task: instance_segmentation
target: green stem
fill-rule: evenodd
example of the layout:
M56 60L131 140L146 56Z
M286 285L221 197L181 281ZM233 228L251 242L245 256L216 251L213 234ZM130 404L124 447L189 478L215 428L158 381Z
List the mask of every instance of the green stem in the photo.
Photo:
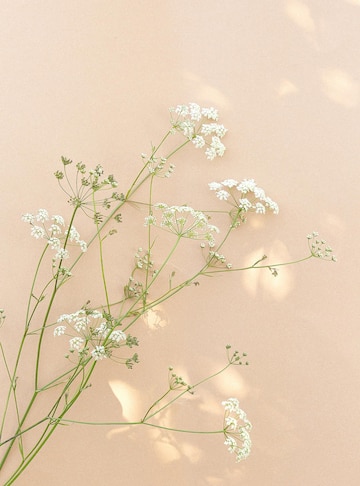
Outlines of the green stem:
M253 269L276 268L282 266L284 266L293 265L310 259L314 256L311 254L306 257L296 260L288 262L279 263L266 265L257 265L258 262L263 260L262 259L250 266L238 268L226 268L208 271L204 272L203 275L209 275L218 273L242 271L247 270Z
M103 255L103 242L101 237L99 223L97 219L95 217L96 230L96 234L98 239L99 247L99 255L100 259L101 275L103 284L105 295L107 310L110 315L110 302L108 292L106 279L105 275L105 271ZM92 196L94 212L96 215L96 209L95 192L93 189Z
M38 386L40 369L40 360L42 347L42 343L47 323L58 288L57 286L59 277L58 271L55 277L54 288L45 315L39 337L37 348L35 365L34 384L34 391L32 396L24 413L16 431L14 437L18 435L36 399L39 392ZM5 462L14 444L16 439L14 438L10 443L0 463L0 470ZM66 236L64 244L64 248L65 250L70 234L70 229L73 223L78 207L78 206L74 209L69 226L69 230ZM62 259L61 259L58 266L58 270L62 264ZM26 334L24 334L22 344L25 342ZM40 261L37 268L38 272L41 261ZM18 365L18 361L17 360L15 368L16 369ZM18 352L18 359L20 359L20 355Z
M174 432L186 433L197 434L218 434L225 433L223 429L220 430L204 431L185 429L180 429L158 425L142 421L132 422L95 422L81 421L66 419L61 419L61 423L68 423L80 425L101 426L126 426L143 425L161 429Z

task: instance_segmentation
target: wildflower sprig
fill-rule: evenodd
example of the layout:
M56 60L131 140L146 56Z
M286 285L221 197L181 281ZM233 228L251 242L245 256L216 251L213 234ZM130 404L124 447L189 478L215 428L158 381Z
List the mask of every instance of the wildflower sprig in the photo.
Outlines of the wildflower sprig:
M55 172L55 176L58 181L61 188L69 197L68 202L75 207L79 207L89 216L93 218L95 222L102 222L104 217L100 210L108 210L119 202L124 200L124 195L113 190L117 188L118 184L113 175L104 176L104 170L102 166L98 165L93 169L88 169L86 165L80 162L76 164L76 174L75 183L72 183L67 170L67 166L73 164L72 160L62 156L63 170ZM101 198L93 196L104 191L110 191L111 195Z
M318 232L315 231L308 235L307 234L308 243L310 252L313 257L336 262L338 260L334 254L333 256L333 251L331 247L327 244L325 240L321 239Z
M80 235L73 225L65 230L65 221L63 217L59 215L50 216L46 209L39 209L36 214L26 213L22 216L22 220L30 224L31 228L31 235L36 239L44 239L52 250L55 250L54 260L61 260L69 258L69 252L64 245L64 241L67 240L67 242L79 245L82 252L86 252L87 248L86 242L80 238Z
M251 445L251 441L249 433L252 427L244 411L240 409L238 400L234 398L223 401L224 413L223 422L221 428L210 430L193 429L179 428L172 425L166 426L161 424L156 421L164 411L172 406L177 402L186 394L194 395L196 389L205 383L224 373L228 368L236 363L237 359L233 362L229 362L223 367L211 375L199 381L192 385L187 384L183 378L173 371L173 367L169 367L168 372L168 389L148 407L146 412L140 420L129 422L124 422L116 421L108 422L104 421L92 422L80 420L69 419L62 417L48 417L53 423L62 424L71 424L95 426L133 426L138 425L151 427L170 432L186 434L217 435L225 435L225 443L231 453L235 452L237 462L246 458L250 451ZM233 356L239 356L240 352L234 351ZM232 346L227 346L228 351Z
M194 209L188 206L169 206L164 203L158 203L154 205L156 210L160 210L162 214L160 225L159 226L180 237L206 241L211 248L215 245L214 233L219 233L219 229L215 226L209 223L208 218L203 212ZM156 224L156 220L154 216L152 221L146 220L146 224Z
M224 419L224 430L225 440L224 444L227 446L230 453L235 453L236 457L236 463L247 458L251 451L252 442L249 433L252 427L252 425L248 419L246 413L240 408L238 399L234 398L230 398L222 402L225 410Z
M232 207L229 213L233 220L233 224L237 225L242 222L246 222L246 215L250 212L254 212L257 214L264 214L269 210L276 214L280 213L278 204L265 194L265 192L262 188L258 187L254 179L245 179L239 182L237 179L227 179L220 182L213 182L209 183L210 190L214 191L218 199L225 201Z
M208 108L201 108L197 103L190 103L187 105L179 105L170 109L172 129L174 133L179 132L183 134L197 148L201 148L205 147L205 154L208 160L212 160L217 157L221 157L224 155L226 148L222 141L222 139L228 130L221 124L216 123L219 118L218 111L212 107Z
M133 351L128 355L128 349L137 348L139 341L132 331L143 322L139 319L186 288L199 286L200 277L235 271L269 269L275 276L280 266L317 258L336 261L331 249L315 232L308 236L310 255L295 261L264 264L265 255L249 266L243 268L236 262L229 262L223 252L223 246L229 241L235 228L245 221L248 213L278 213L278 205L251 179L228 179L208 184L219 200L228 204L228 211L217 211L221 215L230 215L231 223L223 235L211 221L210 212L183 204L154 202L156 186L174 174L173 158L187 145L205 150L205 157L210 160L223 156L226 150L222 140L228 130L220 123L217 110L213 108L202 108L195 102L170 108L170 127L157 145L151 145L150 155L141 154L141 166L127 190L122 193L117 192L117 182L113 175L105 176L101 164L90 170L83 162L76 163L62 156L62 168L54 173L73 210L67 224L62 216L49 214L45 209L23 215L22 220L29 224L31 236L44 244L30 289L24 327L13 369L10 369L4 348L0 341L1 354L9 384L5 399L4 413L0 425L1 468L18 445L19 463L3 486L10 486L22 474L45 445L60 424L86 423L67 419L68 412L90 386L94 370L106 360L123 364L130 369L141 360L139 354ZM235 397L224 401L225 414L222 428L211 431L188 430L163 426L156 422L156 417L186 394L193 394L196 389L232 366L247 365L246 354L233 351L227 346L227 364L220 370L191 385L170 367L168 374L168 386L164 393L147 408L142 418L136 422L98 423L90 425L141 425L185 433L224 434L227 447L240 460L248 456L251 448L250 430L251 425ZM90 245L97 245L101 288L97 294L98 302L93 307L79 305L78 310L68 309L65 302L61 316L52 318L56 303L58 308L63 283L78 270L78 261L90 254L86 251ZM110 226L114 221L122 223L128 205L147 210L146 216L140 213L139 222L146 232L145 244L132 243L137 250L130 269L123 262L107 264L105 248L109 235L123 236ZM55 367L52 378L43 378L42 367L50 365L44 358L45 338L49 334L59 342L67 338L68 368L59 374ZM23 351L30 336L35 350L31 364L35 371L30 386L29 399L23 410L19 406L20 389L18 385L19 366L24 358ZM188 244L188 239L200 242L199 261L186 277L180 278L181 272L174 272L174 259L179 246ZM36 421L32 413L42 396L50 389L56 389L58 393L45 415ZM81 215L90 216L96 225L93 235L85 241L79 233ZM47 263L45 256L49 250L54 252L51 262L51 277L44 283L40 281L42 267ZM112 295L108 285L108 278L123 267L125 275L114 274L123 294ZM9 436L3 437L12 406L16 420L13 431ZM165 253L157 250L158 241L169 233L170 249ZM140 188L147 189L147 199L138 202L134 196ZM31 431L38 437L29 447L23 437ZM173 148L173 139L178 134L181 142ZM0 327L4 322L4 311L0 308ZM73 247L79 249L73 256ZM63 261L70 262L66 268Z

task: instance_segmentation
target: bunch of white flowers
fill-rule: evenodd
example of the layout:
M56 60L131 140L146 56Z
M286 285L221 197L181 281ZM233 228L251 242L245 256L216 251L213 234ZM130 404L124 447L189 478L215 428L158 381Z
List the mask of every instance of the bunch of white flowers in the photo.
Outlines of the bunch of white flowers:
M162 215L161 226L180 237L207 241L210 247L214 247L215 243L213 233L219 233L219 230L216 226L209 224L208 219L204 213L185 205L181 206L169 206L164 203L158 203L154 205L155 209L162 210ZM147 219L147 223L150 224L149 219ZM151 224L155 224L156 220L151 223Z
M224 430L225 440L224 444L228 447L228 452L236 454L236 462L246 459L250 453L252 444L249 432L251 430L252 426L245 412L239 407L239 401L235 398L230 398L222 403L225 409L224 422Z
M327 244L325 240L319 238L319 233L314 230L311 234L307 235L308 243L311 254L315 257L336 262L337 261L336 257L332 254L333 251L331 247Z
M187 105L178 105L174 108L169 108L172 115L171 122L174 132L180 132L192 142L196 148L201 148L206 147L205 152L207 159L212 160L217 156L221 157L224 155L226 148L221 140L228 130L223 125L216 123L219 117L217 109L211 108L201 108L197 103L190 103Z
M210 190L216 191L216 196L221 200L225 200L235 207L241 209L242 212L247 212L252 211L261 214L265 214L267 209L270 209L274 214L278 214L279 210L278 204L265 194L265 191L257 185L253 179L245 179L240 182L234 179L227 179L221 182L213 182L209 183Z
M109 321L105 320L97 322L105 317L102 313L96 310L81 309L71 314L64 314L59 317L57 322L62 323L66 322L72 330L77 332L80 336L73 336L70 333L69 346L71 352L75 350L83 354L87 354L86 346L90 343L93 347L91 354L94 360L101 360L111 355L110 347L119 347L120 341L126 341L127 337L123 331L118 329L114 329ZM60 336L65 334L67 329L67 325L61 324L54 329L54 336ZM98 324L94 328L94 320Z
M69 258L69 254L68 250L62 247L62 240L65 240L67 235L69 234L68 238L70 242L74 242L80 246L82 252L87 252L87 245L85 241L80 239L80 235L76 230L74 226L72 226L63 233L63 227L66 225L63 217L58 215L54 215L50 217L48 211L40 208L36 214L27 213L22 216L22 221L29 223L31 226L31 236L37 239L46 239L48 244L52 250L57 250L54 259L64 259ZM50 222L46 227L45 223L48 221Z

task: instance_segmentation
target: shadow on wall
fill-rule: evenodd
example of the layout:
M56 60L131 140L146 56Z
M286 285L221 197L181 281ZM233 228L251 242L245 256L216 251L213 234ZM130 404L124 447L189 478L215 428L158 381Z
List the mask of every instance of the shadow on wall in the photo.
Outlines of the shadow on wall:
M318 72L319 79L318 82L322 92L328 99L347 108L352 108L358 105L359 99L359 84L349 73L342 69L330 66L326 68L320 68ZM319 52L323 50L321 37L326 39L329 34L331 25L323 19L315 19L310 7L300 0L290 0L285 5L285 13L296 26L301 29L306 40ZM278 89L278 96L281 97L287 95L296 93L299 89L292 80L287 79L283 79ZM353 5L360 6L360 0L345 0L345 2Z

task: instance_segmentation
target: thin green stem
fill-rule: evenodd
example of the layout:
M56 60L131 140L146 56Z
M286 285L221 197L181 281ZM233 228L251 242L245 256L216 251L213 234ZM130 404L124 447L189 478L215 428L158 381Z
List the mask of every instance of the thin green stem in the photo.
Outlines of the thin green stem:
M171 427L167 427L142 421L132 422L97 422L81 421L66 419L61 419L61 423L65 423L81 425L100 426L128 426L143 425L152 427L173 432L187 433L196 434L204 434L208 435L213 434L220 434L225 433L223 429L219 430L203 431L199 430L183 429L179 429Z
M99 223L96 217L95 216L96 231L99 247L99 255L101 271L101 276L105 295L107 310L109 314L110 312L110 301L107 286L106 278L105 274L105 270L103 254L103 242L101 236L100 230ZM93 189L92 196L94 212L95 214L96 212L95 192Z
M190 391L194 390L196 388L202 384L210 380L224 372L227 368L229 368L232 364L230 361L226 366L209 376L204 378L195 384L190 387L185 389L180 393L173 399L161 407L155 412L152 414L148 415L147 419L149 420L150 419L162 411L176 401L182 396Z
M229 268L217 269L204 272L203 275L210 275L218 273L244 271L244 270L257 269L271 268L275 268L283 266L288 266L303 262L312 258L314 256L311 254L306 257L297 260L286 262L272 264L266 265L257 265L258 262L264 260L262 259L261 259L253 265L244 267L236 268Z

